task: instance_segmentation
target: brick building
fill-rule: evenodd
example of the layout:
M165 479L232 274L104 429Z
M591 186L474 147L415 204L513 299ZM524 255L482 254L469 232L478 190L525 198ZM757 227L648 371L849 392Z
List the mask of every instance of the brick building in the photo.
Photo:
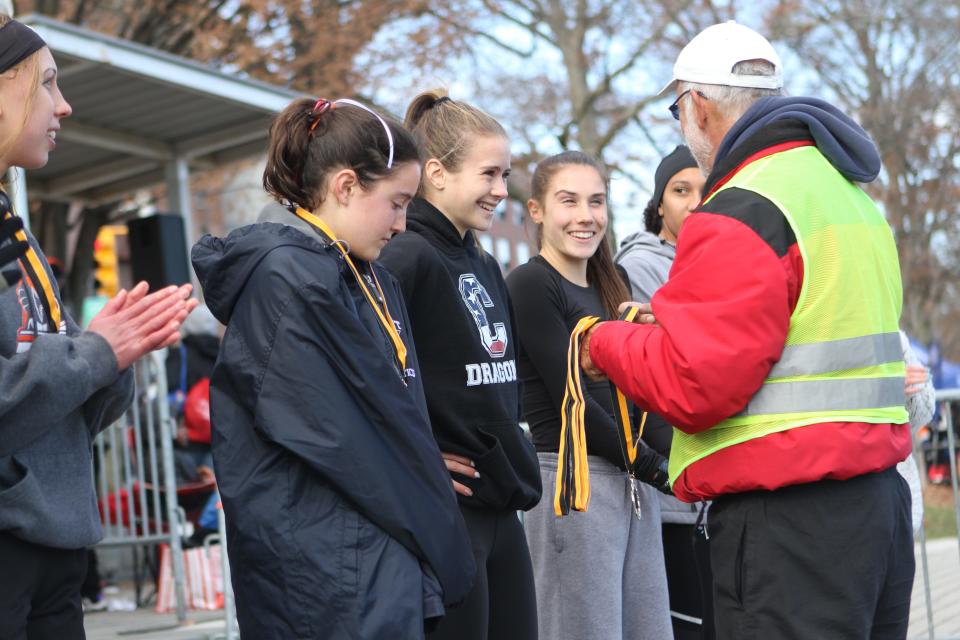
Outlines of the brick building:
M480 243L499 263L505 273L518 266L527 262L532 256L537 254L536 235L535 227L530 221L524 204L512 199L507 199L496 211L493 223L488 231L478 234Z

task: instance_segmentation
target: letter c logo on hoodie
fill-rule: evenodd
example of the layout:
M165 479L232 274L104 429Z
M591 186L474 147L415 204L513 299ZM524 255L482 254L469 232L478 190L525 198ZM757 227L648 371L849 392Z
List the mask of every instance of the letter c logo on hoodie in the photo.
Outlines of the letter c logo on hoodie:
M484 308L492 308L494 305L487 291L472 272L459 275L459 288L463 301L474 320L477 326L482 344L492 358L502 358L506 352L508 341L507 333L504 323L500 322L490 325Z

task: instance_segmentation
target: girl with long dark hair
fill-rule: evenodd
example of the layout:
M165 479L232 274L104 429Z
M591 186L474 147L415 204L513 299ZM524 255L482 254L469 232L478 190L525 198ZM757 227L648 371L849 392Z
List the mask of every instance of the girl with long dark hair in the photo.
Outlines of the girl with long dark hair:
M630 469L649 484L635 482L627 472L608 382L587 382L585 386L586 407L584 417L591 490L589 510L556 517L552 500L544 500L526 516L525 524L535 572L542 635L553 640L660 640L671 638L657 491L651 484L665 489L665 459L642 446L638 463ZM605 169L594 158L577 151L568 151L541 161L534 172L528 210L538 230L540 254L513 271L506 280L516 309L520 344L519 373L523 389L523 413L530 426L540 463L542 483L551 489L556 483L561 427L561 410L566 384L566 364L569 335L582 317L616 318L619 305L629 299L628 290L613 264L607 233L607 181ZM639 502L640 515L635 512L634 498Z

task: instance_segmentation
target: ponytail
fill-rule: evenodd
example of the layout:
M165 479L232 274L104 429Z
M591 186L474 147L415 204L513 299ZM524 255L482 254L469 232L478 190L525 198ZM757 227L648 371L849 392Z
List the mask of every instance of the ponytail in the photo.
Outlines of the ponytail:
M264 189L282 204L291 209L299 206L312 212L323 203L327 179L332 171L347 168L355 171L361 187L367 190L378 180L391 174L400 164L411 161L420 162L419 150L411 135L391 118L383 117L364 105L351 101L334 102L302 98L293 101L275 118L270 130L270 140L263 180Z
M265 190L284 205L298 205L312 211L320 204L316 199L319 190L313 173L305 174L304 168L308 158L311 137L309 116L313 101L305 97L294 101L277 116L270 129L270 140L263 180Z
M434 89L422 93L415 97L408 107L404 122L405 127L410 130L417 142L423 150L426 159L434 158L440 161L448 171L454 172L459 169L474 137L478 136L495 135L507 138L506 132L500 123L483 111L464 102L452 100L444 89Z

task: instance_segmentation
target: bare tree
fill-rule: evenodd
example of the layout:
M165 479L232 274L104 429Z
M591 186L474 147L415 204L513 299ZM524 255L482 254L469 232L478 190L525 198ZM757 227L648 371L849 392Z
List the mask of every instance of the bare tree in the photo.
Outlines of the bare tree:
M406 0L140 0L135 3L122 0L27 0L17 4L18 13L37 12L98 31L277 84L331 96L352 95L359 73L354 67L356 56L382 26L412 4ZM117 214L118 203L99 205L82 213L75 223L81 225L69 275L70 305L77 310L90 287L93 243L100 226L107 223ZM43 245L63 259L68 231L67 207L57 203L44 202L33 208L34 226L41 232Z
M218 31L223 32L221 15L227 0L145 0L135 3L112 0L29 0L16 3L17 13L36 12L122 38L149 45L180 55L193 55ZM66 303L72 309L79 310L91 284L93 244L100 226L108 223L118 203L108 203L84 210L74 223L80 225L72 262L68 268ZM68 217L69 207L59 202L38 202L32 208L31 217L41 243L50 255L65 260L67 253L66 240L70 231ZM244 25L238 25L237 30L244 31Z
M680 140L680 132L665 109L650 109L679 49L704 26L735 16L735 4L694 0L462 0L451 2L424 0L418 29L413 30L413 63L427 69L446 63L458 69L458 84L469 77L479 104L502 120L513 137L515 179L510 183L511 196L526 201L530 172L540 156L574 147L603 160L616 178L630 180L634 187L648 188L646 176L637 176L633 169L638 163L655 163L654 156Z
M884 164L880 179L867 187L883 208L895 234L899 250L904 286L904 326L922 341L939 338L952 357L960 357L960 300L956 292L960 266L956 245L960 237L960 167L957 156L960 147L960 50L956 45L960 27L960 8L954 3L901 0L781 1L770 15L770 25L818 74L821 83L837 104L858 118L877 144Z

